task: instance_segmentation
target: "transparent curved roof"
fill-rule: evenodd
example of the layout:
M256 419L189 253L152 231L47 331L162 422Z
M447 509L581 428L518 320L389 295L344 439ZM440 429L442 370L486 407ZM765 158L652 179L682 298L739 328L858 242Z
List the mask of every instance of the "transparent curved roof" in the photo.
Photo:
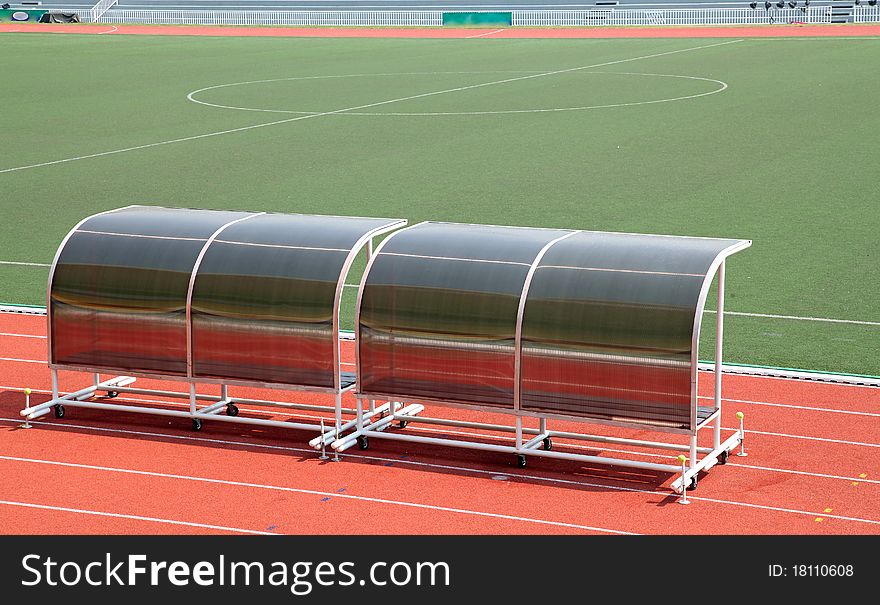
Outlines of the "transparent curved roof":
M552 245L537 264L526 298L521 329L521 410L660 425L691 429L691 378L696 358L692 346L703 285L714 274L713 263L722 255L744 244L738 240L675 237L593 232L579 232Z
M365 275L359 310L359 390L362 394L515 408L528 412L690 428L692 421L691 381L697 358L692 348L708 286L718 264L726 256L749 245L749 241L429 223L403 230L387 239Z
M505 407L513 407L517 312L525 280L535 258L544 246L567 232L555 230L440 223L423 223L390 236L375 256L361 290L359 313L359 391L430 400L453 401Z
M403 220L173 209L152 207L130 207L91 217L76 227L59 249L50 281L51 362L56 365L261 383L275 383L333 389L352 383L355 377L338 373L338 308L344 278L355 255L370 237L404 225Z

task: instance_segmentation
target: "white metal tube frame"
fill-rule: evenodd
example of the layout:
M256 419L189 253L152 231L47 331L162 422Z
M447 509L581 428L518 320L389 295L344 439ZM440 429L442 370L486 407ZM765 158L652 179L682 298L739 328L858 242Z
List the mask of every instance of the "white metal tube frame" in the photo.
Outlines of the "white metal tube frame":
M334 388L326 388L245 381L202 378L193 376L191 316L192 293L197 272L208 247L229 225L265 214L253 213L225 224L219 228L207 239L194 264L190 277L186 299L187 359L187 376L144 373L132 373L120 368L104 368L72 366L52 363L52 285L56 267L66 243L83 223L95 216L114 212L136 206L128 206L87 217L74 226L62 241L54 258L49 273L47 292L47 325L49 357L52 376L52 398L44 403L27 407L19 413L28 420L47 415L56 406L78 407L117 412L125 412L191 418L193 430L200 430L203 419L293 429L323 431L315 441L317 450L361 422L361 416L343 424L342 417L355 414L356 410L342 407L342 394L352 390L354 385L343 388L341 384L342 364L340 346L340 308L343 288L351 266L359 251L365 248L369 259L373 251L373 238L405 226L406 220L397 220L385 226L368 231L356 242L343 265L335 291L332 329L336 339L334 350ZM320 417L308 423L240 417L236 406L232 415L219 414L225 406L234 406L239 403L268 407L321 412L334 411L335 421L328 430ZM331 394L335 397L333 407L319 405L228 397L228 385ZM122 393L145 394L174 399L181 398L188 400L188 411L170 409L153 405L123 405L89 400L102 391L108 395ZM93 373L93 384L68 395L60 395L58 384L58 370ZM127 387L139 377L168 381L182 381L188 384L188 393ZM219 384L220 397L196 393L196 384ZM117 372L128 374L101 381L100 374ZM387 413L387 406L372 411L371 415ZM197 401L213 402L199 409Z
M516 454L520 468L526 465L526 455L577 461L588 463L641 469L680 474L670 487L680 494L688 482L694 488L698 474L726 461L731 451L742 443L742 431L737 431L722 442L721 427L723 318L725 287L725 261L727 257L750 246L751 240L744 240L721 251L710 265L699 294L692 333L691 368L691 429L658 427L626 421L590 419L571 416L542 414L524 411L520 408L521 333L525 302L532 279L539 262L553 244L573 235L579 231L561 231L562 235L548 243L537 255L525 280L516 322L514 405L513 410L447 401L406 400L395 396L361 392L358 384L358 410L362 409L364 400L369 400L371 409L375 400L387 399L391 404L392 415L370 423L356 422L358 430L332 442L331 447L341 452L358 442L365 448L368 436L401 441ZM716 273L718 277L713 412L701 421L697 416L700 330L707 296ZM679 464L666 464L603 456L584 455L566 451L552 451L553 436L567 439L607 443L663 450L685 451L690 465L682 473ZM552 418L588 424L610 425L689 435L689 444L681 444L547 430L547 420ZM515 433L515 445L509 446L467 440L407 434L386 430L395 419L401 421L401 429L411 422ZM515 416L515 426L471 422L418 416L426 403ZM394 234L383 241L367 264L359 288L355 326L358 331L362 294L373 263ZM698 431L711 423L713 428L713 447L699 447ZM537 430L522 426L523 417L536 417L541 425ZM406 405L400 413L395 411L396 402ZM523 434L535 435L528 442L523 442ZM358 347L356 353L360 367L360 351Z

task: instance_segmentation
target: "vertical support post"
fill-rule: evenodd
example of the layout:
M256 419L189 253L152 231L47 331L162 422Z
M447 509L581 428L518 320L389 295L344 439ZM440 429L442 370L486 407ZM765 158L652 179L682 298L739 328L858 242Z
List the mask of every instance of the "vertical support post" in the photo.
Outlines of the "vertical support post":
M687 486L685 478L687 458L683 454L678 456L678 459L681 464L681 479L682 497L678 501L679 505L680 504L686 505L691 503L687 498Z
M368 409L371 414L375 412L375 401L374 399L370 399L368 403Z
M342 394L338 390L335 396L335 436L338 440L341 436L342 414L341 408L342 402ZM341 460L339 456L338 450L334 450L334 457L331 459L335 462L339 462ZM337 347L338 345L338 338L337 340Z
M321 455L319 456L319 460L326 460L330 458L326 454L326 441L323 437L325 434L325 427L324 418L322 417L320 422L321 424L321 434L322 438L321 441Z
M30 400L31 388L24 388L25 402L25 408L23 409L28 409L30 406ZM26 415L24 424L20 427L26 429L31 428L28 417Z
M53 399L57 399L59 396L59 391L58 370L53 368L51 371L52 395Z
M736 456L744 457L748 456L744 446L744 414L741 412L737 412L736 416L739 421L740 426L739 430L740 434L740 451Z
M515 439L516 450L520 450L523 444L523 424L521 416L516 416Z
M697 435L695 432L690 438L690 463L692 468L696 465L697 461Z
M364 425L363 420L363 401L359 396L356 401L356 430L361 431Z
M373 238L369 238L367 242L366 251L366 258L369 262L370 259L373 255Z
M718 279L716 323L715 361L714 378L714 397L715 409L719 412L713 424L713 449L719 448L721 444L721 413L722 399L721 395L722 383L723 330L724 318L725 278L725 269L726 261L722 261L718 270Z
M539 420L539 434L543 434L547 432L547 422L546 418L542 417Z
M190 414L194 417L196 413L196 387L195 383L191 382L189 384L189 402Z
M100 381L100 374L98 373L93 373L93 384L96 388L99 385Z
M225 384L221 384L220 391L220 396L222 401L226 401L228 404L228 386Z

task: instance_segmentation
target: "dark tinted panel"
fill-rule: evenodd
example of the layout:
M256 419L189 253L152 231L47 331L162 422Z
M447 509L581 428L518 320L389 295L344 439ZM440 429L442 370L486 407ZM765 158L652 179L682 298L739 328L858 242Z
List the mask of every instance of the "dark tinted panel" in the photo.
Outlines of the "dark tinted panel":
M583 232L556 243L546 252L534 275L525 306L522 331L522 381L521 406L524 410L644 423L690 429L691 342L697 301L706 273L717 254L737 241Z
M58 259L51 285L53 363L139 372L186 374L186 296L193 266L208 237L222 225L248 215L244 213L136 208L98 216L87 221L68 240Z
M521 292L532 261L547 243L565 233L561 231L447 224L426 224L402 232L387 242L372 266L363 292L360 310L360 388L362 392L392 395L409 398L442 400L513 407L515 325Z
M330 388L334 388L336 336L333 329L336 289L346 260L354 245L369 232L398 222L393 220L297 215L263 215L229 226L210 246L204 257L195 283L192 300L193 344L193 374L197 376Z

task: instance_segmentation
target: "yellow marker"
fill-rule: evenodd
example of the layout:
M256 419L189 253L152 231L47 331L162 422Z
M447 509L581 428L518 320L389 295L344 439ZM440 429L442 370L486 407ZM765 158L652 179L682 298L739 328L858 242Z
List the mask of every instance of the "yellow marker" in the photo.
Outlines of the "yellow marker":
M32 392L30 388L25 388L24 390L24 394L27 396L29 396L31 393Z
M677 458L680 464L684 464L685 463L687 459L685 455L681 454L677 456Z
M852 482L853 487L854 486L858 486L859 484L859 482L854 482L856 481Z
M825 508L823 512L827 513L831 513L832 511L832 509L830 508Z
M818 517L814 519L816 520L814 521L818 522L822 522L824 519L820 517Z
M737 412L736 414L736 418L739 420L743 420L744 416L745 415L741 412Z
M863 479L867 477L867 473L863 473L858 476Z

